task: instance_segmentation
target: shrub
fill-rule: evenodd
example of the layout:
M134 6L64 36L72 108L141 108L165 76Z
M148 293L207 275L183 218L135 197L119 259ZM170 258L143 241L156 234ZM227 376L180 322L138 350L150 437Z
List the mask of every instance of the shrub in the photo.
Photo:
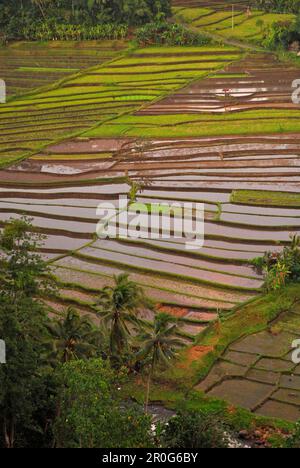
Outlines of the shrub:
M170 419L162 436L164 445L169 448L223 448L227 448L229 445L229 440L224 423L217 414L208 414L201 411L185 411L180 413L175 417Z
M57 372L57 377L60 388L56 402L59 409L54 426L54 431L57 448L141 448L145 447L149 448L153 447L153 441L151 429L151 417L143 413L141 409L123 401L119 386L126 382L126 374L118 373L111 368L108 362L100 359L90 359L85 361L81 360L71 361L61 366Z
M149 45L153 44L175 46L200 46L210 44L212 40L203 34L191 32L183 26L178 24L169 23L164 21L158 21L149 23L136 31L136 39L140 45Z
M9 39L23 39L21 33L24 29L35 30L36 24L41 24L46 25L51 23L56 25L94 27L101 26L126 24L126 26L139 26L151 21L158 17L167 17L171 15L171 0L79 0L1 0L0 9L0 36L4 35ZM102 37L97 35L97 39Z
M263 258L257 258L252 261L253 265L259 270L265 272L265 287L267 291L277 290L284 286L290 282L296 282L300 281L300 236L294 235L291 239L291 244L285 247L281 253L277 253L267 252Z
M292 21L280 21L273 24L267 28L264 32L263 46L273 50L278 49L287 49L290 43L297 39L297 33L295 29L295 23Z

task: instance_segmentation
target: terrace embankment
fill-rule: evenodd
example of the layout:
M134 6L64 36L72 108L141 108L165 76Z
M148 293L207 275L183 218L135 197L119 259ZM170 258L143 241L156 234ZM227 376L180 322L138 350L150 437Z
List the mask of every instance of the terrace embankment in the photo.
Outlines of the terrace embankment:
M243 136L256 135L296 133L300 132L300 107L292 97L295 90L292 83L299 78L299 68L279 61L273 53L250 53L239 61L233 62L223 69L211 74L207 78L196 81L153 103L140 109L131 115L116 118L108 125L103 124L84 134L88 137L104 137L167 138L179 138L227 136L239 135Z
M70 57L66 69L94 66L43 89L13 100L0 108L0 224L14 217L29 215L36 229L48 236L40 252L48 259L60 287L58 296L49 298L48 304L59 312L67 304L75 304L79 310L95 318L95 300L100 288L113 284L113 276L126 271L158 305L158 309L170 312L181 320L185 340L192 341L212 322L260 294L263 283L262 274L254 268L253 260L268 251L279 251L290 242L290 236L300 232L300 108L291 102L292 81L300 76L297 68L281 63L271 54L251 54L243 58L240 50L230 46L188 47L149 47L124 52L124 45L98 44L93 51L79 50L87 57L82 61ZM287 335L291 330L278 335L274 333L245 338L231 345L201 388L213 396L221 397L259 413L294 419L290 415L299 407L298 380L299 369L289 366L287 350ZM185 248L185 239L164 238L126 239L121 238L101 240L95 237L97 223L102 218L96 213L99 203L108 202L116 206L120 195L128 195L131 189L128 177L141 183L142 189L138 194L137 203L186 202L203 202L205 210L205 242L201 249L192 252ZM24 77L18 82L19 72L28 73L29 62L21 64L13 56L8 83L12 93L18 92L25 84ZM220 2L213 2L217 13L189 11L193 20L207 18L213 25L228 21L228 11L220 11ZM251 309L246 318L240 313L237 337L256 317L259 327L260 322ZM296 308L289 317L295 335L299 312ZM58 52L53 53L59 70L62 65ZM149 311L143 311L143 320L154 319ZM40 69L45 61L39 51L37 59ZM274 371L274 358L278 359L280 373ZM243 15L236 9L235 21L239 21ZM196 6L208 7L204 2L194 2ZM237 7L244 8L245 2L239 1ZM45 68L54 67L49 60Z
M86 68L89 68L111 59L127 47L126 41L84 41L80 42L54 41L41 43L37 42L14 42L4 47L0 47L0 76L6 83L8 96L16 95L43 86L53 83Z
M240 58L240 52L232 47L179 48L172 47L139 49L104 65L68 79L62 85L28 96L0 109L1 136L4 156L11 150L15 158L16 145L25 145L33 137L32 156L21 161L0 172L1 221L5 222L12 216L30 215L37 229L49 236L42 250L49 258L62 287L60 301L74 303L92 311L97 290L112 280L113 275L126 270L154 300L178 314L179 308L187 322L189 336L197 335L210 321L259 293L263 283L262 275L253 267L253 259L268 250L278 251L290 241L290 235L300 231L300 202L290 196L300 191L299 158L300 138L297 133L250 134L251 118L260 122L270 119L274 128L277 112L287 112L281 106L286 94L286 82L283 91L270 109L228 109L230 100L237 107L249 104L257 92L258 107L268 75L260 55L255 67L255 58L250 56L229 72L216 72ZM186 251L184 239L134 239L95 240L95 231L99 217L96 213L97 205L103 201L116 204L119 196L129 194L128 177L143 184L137 203L184 202L202 202L205 206L205 244L199 251ZM199 99L197 113L188 107L187 96L201 93L202 86L206 93L211 90L219 104L210 108ZM248 136L207 136L211 131L218 133L214 117L224 119L219 131L232 133L230 125L239 122L239 134L247 128ZM180 106L156 114L156 105L163 105L172 91L175 102L179 87ZM291 115L283 116L297 126L299 109L289 109ZM232 93L226 92L226 105L217 91L230 83L232 87ZM240 73L247 65L250 71L247 77L250 83L240 82ZM273 71L280 66L273 57L268 65ZM66 138L69 130L81 133L75 138ZM158 133L156 138L138 139L140 134L147 136ZM209 81L194 81L210 73ZM258 78L254 73L261 73L261 82L253 87ZM82 135L85 126L94 129ZM265 203L267 192L272 203ZM181 114L181 106L185 106L185 114ZM215 112L220 105L224 112Z

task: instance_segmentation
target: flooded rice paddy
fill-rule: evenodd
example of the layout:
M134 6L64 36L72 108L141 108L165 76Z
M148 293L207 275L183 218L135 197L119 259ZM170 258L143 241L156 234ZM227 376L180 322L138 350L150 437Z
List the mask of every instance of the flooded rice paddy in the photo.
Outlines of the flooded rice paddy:
M169 279L172 286L168 292L168 303L175 303L179 306L195 305L195 298L178 294L175 285L180 280L196 290L204 287L204 304L209 303L209 310L220 308L220 296L216 291L231 291L231 303L237 303L259 291L263 282L262 276L251 263L254 258L263 255L266 250L279 251L290 241L290 236L300 231L300 208L257 206L236 204L231 201L233 189L263 190L299 192L300 180L298 155L294 153L300 148L300 136L280 136L259 137L259 143L254 137L242 138L213 138L173 140L148 140L145 149L133 140L119 141L103 140L103 148L100 140L75 141L49 148L43 157L43 162L30 159L1 172L15 177L14 189L10 183L0 185L0 211L2 221L8 220L12 214L19 216L25 213L32 217L34 225L50 236L43 250L49 253L65 253L64 266L72 265L75 260L87 264L92 272L97 266L127 271L145 278L157 275ZM96 212L97 205L104 201L117 205L119 195L128 195L130 188L120 177L141 180L145 185L138 197L139 202L148 203L191 201L205 203L205 240L203 248L193 252L186 252L184 240L135 240L128 243L114 240L93 241L98 220ZM103 159L78 161L70 159L59 164L68 167L83 166L91 171L94 180L87 183L79 178L77 173L56 173L57 159L53 161L53 171L46 175L42 169L45 164L51 168L51 156L59 154L58 149L65 155L100 154L109 150L108 167L103 166ZM190 175L186 176L183 168L189 166ZM112 175L112 180L105 182L107 174ZM244 183L237 182L237 177L242 179ZM46 179L39 179L42 173ZM163 297L157 291L157 297ZM178 157L181 161L178 167Z

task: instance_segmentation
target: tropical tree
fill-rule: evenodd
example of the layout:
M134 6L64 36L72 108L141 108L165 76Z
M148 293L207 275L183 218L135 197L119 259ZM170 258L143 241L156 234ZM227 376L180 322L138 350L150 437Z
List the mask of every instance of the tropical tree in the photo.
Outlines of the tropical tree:
M137 198L139 194L141 194L143 190L143 186L142 183L134 180L129 177L127 178L127 182L130 187L128 194L129 202L129 204L133 204L137 202Z
M85 361L73 361L66 363L60 367L57 373L60 390L58 394L60 409L54 427L54 431L56 442L56 447L63 448L128 448L153 447L153 443L151 431L151 418L144 414L140 408L125 404L122 400L122 394L119 389L126 381L126 375L115 371L108 362L98 358Z
M42 290L49 286L49 282L40 278L45 278L48 271L48 266L36 251L43 245L44 237L37 233L34 233L30 218L26 217L22 217L17 219L11 219L6 225L0 238L0 248L3 253L0 257L0 273L2 282L0 291L2 295L9 296L11 301L14 302L21 298L32 297Z
M178 330L178 325L176 319L168 314L160 313L156 315L154 322L153 329L142 334L139 338L143 342L143 347L136 358L142 359L148 364L149 368L146 391L145 406L146 413L148 411L150 391L150 387L155 369L160 366L165 368L169 366L171 362L177 355L178 349L183 346L183 342L176 337Z
M47 325L47 328L51 338L50 342L52 350L51 355L55 360L64 363L76 359L83 359L94 356L97 351L96 341L97 343L97 335L101 334L100 330L96 330L88 316L81 316L76 310L70 307L63 313L62 318L53 321Z
M140 309L153 306L145 294L143 289L134 282L130 280L128 274L121 274L118 276L114 276L114 286L110 287L104 287L100 292L98 300L98 311L102 319L109 331L110 350L111 356L121 356L124 350L128 348L129 340L132 334L133 329L140 328L140 323L138 316Z
M0 263L0 337L6 342L7 365L0 365L0 423L2 438L0 438L0 445L11 449L22 440L22 434L29 434L33 430L42 433L42 428L38 426L35 417L40 408L39 397L43 392L46 369L46 342L48 317L45 307L39 297L44 291L40 276L47 273L47 265L35 251L39 245L40 237L32 233L32 226L27 218L12 220L6 225L0 237L0 248L2 252Z

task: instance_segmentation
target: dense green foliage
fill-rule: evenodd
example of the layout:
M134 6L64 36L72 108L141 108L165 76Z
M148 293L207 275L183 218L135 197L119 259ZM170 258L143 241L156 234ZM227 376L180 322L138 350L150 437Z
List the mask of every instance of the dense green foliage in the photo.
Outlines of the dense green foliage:
M0 237L0 246L2 253L0 260L0 336L6 342L7 364L0 365L0 428L0 446L9 448L16 447L45 447L54 445L52 429L57 422L60 414L57 397L66 388L61 389L60 370L61 364L81 359L95 358L100 360L107 343L103 336L103 332L93 325L87 317L81 316L73 309L69 309L57 319L50 319L47 307L42 299L44 295L55 293L55 286L52 282L47 265L35 251L41 246L43 239L40 235L33 233L30 219L23 218L9 222ZM126 421L123 417L124 438L130 432L124 426ZM106 372L113 376L114 372L107 364ZM133 438L136 430L133 428L130 433ZM114 394L109 394L109 399L114 399ZM120 428L120 420L116 425ZM119 404L117 399L115 405Z
M263 17L258 19L257 24L261 28L263 35L263 39L262 43L264 47L274 50L279 49L287 49L294 41L300 41L300 0L254 0L253 4L257 9L272 13L290 13L298 15L296 21L278 21L268 26L265 25Z
M58 25L66 25L65 34L72 25L80 25L80 36L97 39L116 37L110 30L112 25L120 25L133 26L145 24L158 16L170 16L170 0L111 0L107 1L95 0L2 0L0 7L0 29L7 39L22 38L39 39L44 28L49 32L47 38L56 39ZM124 26L123 26L117 37L124 33ZM45 39L43 34L41 39ZM67 37L71 38L69 33Z
M109 332L109 342L110 354L117 359L120 359L124 351L128 351L133 331L141 328L141 324L138 318L138 313L140 309L149 305L149 303L142 289L135 283L130 280L127 274L122 274L114 278L115 283L114 287L106 287L101 290L98 300L99 308L99 313Z
M202 448L227 448L229 444L228 436L226 434L226 429L220 417L216 414L208 414L198 411L185 411L180 413L175 417L171 419L166 427L164 434L164 442L167 447L182 449L192 448L193 449L201 447Z
M157 21L155 22L149 23L139 29L136 34L136 39L140 45L150 45L152 44L174 46L200 46L209 44L212 40L203 34L193 32L179 24L168 23L164 21Z
M47 266L34 252L41 240L38 235L27 233L28 224L26 219L15 220L5 228L0 238L0 244L3 254L0 260L0 336L6 341L7 365L0 365L0 425L1 429L0 438L0 445L10 448L16 446L27 446L32 438L37 438L44 444L48 438L42 427L46 423L41 419L43 414L46 418L51 405L49 401L45 404L50 387L47 375L46 354L46 326L48 319L46 311L41 301L35 298L38 291L44 291L47 286L38 281L39 276L47 272ZM23 433L27 433L27 439L22 441Z
M74 361L64 365L58 370L60 390L59 397L59 414L55 426L56 446L66 448L112 448L149 447L153 446L151 431L151 418L145 415L141 410L133 406L127 407L123 405L120 393L120 386L124 380L121 372L117 373L111 369L108 363L100 359L84 361Z

